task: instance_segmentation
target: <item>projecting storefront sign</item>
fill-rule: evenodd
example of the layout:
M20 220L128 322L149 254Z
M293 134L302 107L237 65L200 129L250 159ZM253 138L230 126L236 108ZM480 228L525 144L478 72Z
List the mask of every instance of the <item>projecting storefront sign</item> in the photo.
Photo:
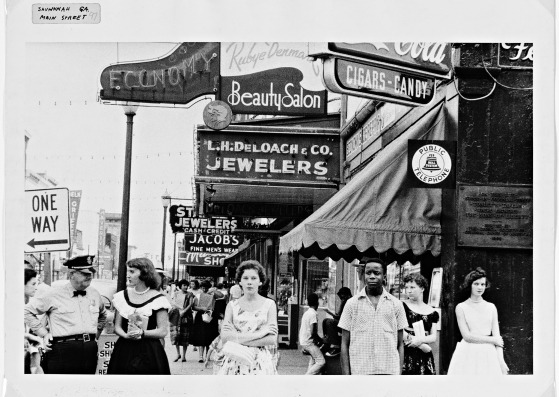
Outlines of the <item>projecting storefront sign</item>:
M234 113L285 115L326 115L327 94L321 81L321 66L307 56L307 43L253 42L234 42L232 43L223 43L221 47L221 99L229 104Z
M241 244L241 240L239 236L231 234L232 235L208 235L196 234L190 235L186 234L185 236L184 245L185 251L191 252L214 253L231 253Z
M400 71L380 66L341 59L335 57L324 61L324 82L329 89L335 92L402 104L415 106L428 104L433 98L435 94L435 79L418 75L408 72Z
M220 47L219 43L192 42L190 43L183 43L169 55L152 61L124 63L112 65L104 69L101 75L101 88L100 96L102 100L131 101L136 102L186 104L193 99L205 94L215 94L219 88L219 59Z
M179 261L179 265L184 266L219 266L223 263L220 262L228 255L226 254L219 254L197 253L187 252L183 251L179 251L178 255Z
M319 57L330 57L334 56L342 58L385 66L395 70L411 72L415 74L446 79L450 78L451 64L451 43L423 42L387 42L353 43L340 43L330 42L328 43L309 43L309 55Z
M29 253L59 251L65 251L70 249L69 194L68 188L56 188L54 189L30 190L25 191L26 199L26 243L24 252Z
M313 213L313 205L295 204L286 204L247 202L213 202L209 203L204 203L204 213L209 215L224 216L230 216L249 217L256 218L260 217L273 218L305 218Z
M200 176L220 178L237 178L265 180L271 183L281 181L296 181L325 182L339 180L339 135L333 132L321 133L298 132L294 130L285 130L272 133L233 131L225 130L221 131L203 130L197 130L199 144L198 171Z
M501 43L498 48L498 66L500 67L516 69L533 69L533 43Z
M169 208L170 218L170 223L173 233L199 234L210 235L222 235L231 234L237 227L237 220L228 218L216 218L194 217L191 209L187 207L174 205Z

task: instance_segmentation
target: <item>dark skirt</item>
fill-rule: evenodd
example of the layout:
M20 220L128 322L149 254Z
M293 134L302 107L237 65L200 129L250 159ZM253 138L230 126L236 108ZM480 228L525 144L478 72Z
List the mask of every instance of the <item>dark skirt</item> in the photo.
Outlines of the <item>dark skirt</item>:
M178 332L174 345L182 346L186 347L190 342L190 337L193 321L192 312L188 310L182 317L179 323Z
M404 363L402 371L402 375L436 375L434 359L432 352L425 353L418 348L404 346Z
M199 311L196 314L194 321L189 337L189 343L195 346L209 346L215 338L219 335L218 326L218 317L212 317L211 323L207 323L202 320L202 316L203 312Z
M150 375L170 375L170 369L168 360L162 344L159 339L147 338L138 340L134 340L119 338L115 344L107 370L107 374L127 374Z

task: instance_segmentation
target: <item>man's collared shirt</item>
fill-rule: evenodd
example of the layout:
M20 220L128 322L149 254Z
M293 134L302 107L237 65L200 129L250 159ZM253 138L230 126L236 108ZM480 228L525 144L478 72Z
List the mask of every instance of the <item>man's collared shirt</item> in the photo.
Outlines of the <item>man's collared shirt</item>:
M74 296L74 290L69 282L61 287L53 287L48 292L39 299L32 300L25 306L24 313L25 323L30 327L33 332L42 337L49 332L41 322L39 316L43 314L47 315L49 320L50 332L54 337L60 337L86 333L90 334L94 334L103 328L107 314L99 292L91 287L86 288L86 296Z
M363 289L358 294L347 301L340 319L338 326L350 332L350 338L349 355L351 374L355 375L386 374L400 374L400 361L397 347L398 337L398 331L403 329L407 324L405 312L402 302L388 293L384 288L379 300L376 310Z

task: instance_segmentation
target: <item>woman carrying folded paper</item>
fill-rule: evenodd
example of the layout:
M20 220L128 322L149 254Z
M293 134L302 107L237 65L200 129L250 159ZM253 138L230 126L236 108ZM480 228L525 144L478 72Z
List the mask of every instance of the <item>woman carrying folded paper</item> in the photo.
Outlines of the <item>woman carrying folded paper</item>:
M417 273L408 275L404 278L405 288L408 298L404 303L404 307L409 327L405 327L404 344L404 364L402 370L402 375L435 375L436 371L432 349L430 345L436 342L437 334L435 323L439 322L439 316L437 311L427 304L423 302L423 293L428 287L428 282L422 275Z
M276 305L273 300L265 298L258 294L258 288L266 279L263 267L256 260L249 260L241 263L236 272L236 278L244 293L240 299L229 302L226 309L221 334L221 338L223 345L219 360L215 362L216 368L215 373L219 375L246 375L250 374L277 375L278 352L277 345L278 330Z

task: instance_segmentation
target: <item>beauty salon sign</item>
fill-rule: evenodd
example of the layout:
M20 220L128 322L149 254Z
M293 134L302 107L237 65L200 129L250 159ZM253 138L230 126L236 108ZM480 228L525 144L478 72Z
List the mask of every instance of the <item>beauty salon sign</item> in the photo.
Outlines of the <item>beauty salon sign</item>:
M327 95L321 80L322 71L320 63L314 62L307 55L307 43L251 42L221 43L221 99L229 105L234 113L284 115L321 115L326 114Z

